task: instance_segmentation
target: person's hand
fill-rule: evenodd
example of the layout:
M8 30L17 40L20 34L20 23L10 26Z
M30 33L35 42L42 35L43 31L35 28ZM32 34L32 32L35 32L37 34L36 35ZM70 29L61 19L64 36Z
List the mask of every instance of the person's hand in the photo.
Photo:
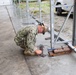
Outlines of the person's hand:
M42 51L40 50L35 50L35 53L38 55L42 54Z

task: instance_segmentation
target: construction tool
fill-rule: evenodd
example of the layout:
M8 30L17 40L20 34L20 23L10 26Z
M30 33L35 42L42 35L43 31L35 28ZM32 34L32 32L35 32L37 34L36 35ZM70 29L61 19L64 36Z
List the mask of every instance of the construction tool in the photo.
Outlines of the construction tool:
M42 51L42 54L40 54L41 57L45 57L46 55L43 53L44 49L43 50L44 47L41 43L38 47L40 48L38 49Z

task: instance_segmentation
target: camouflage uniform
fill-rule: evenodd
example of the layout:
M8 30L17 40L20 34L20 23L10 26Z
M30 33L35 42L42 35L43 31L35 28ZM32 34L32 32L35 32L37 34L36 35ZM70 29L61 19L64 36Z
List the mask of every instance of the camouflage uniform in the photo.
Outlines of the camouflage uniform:
M14 40L18 46L19 46L24 49L25 49L25 51L29 50L30 52L34 52L35 42L36 44L36 36L38 32L37 27L38 26L28 26L18 32L15 37Z

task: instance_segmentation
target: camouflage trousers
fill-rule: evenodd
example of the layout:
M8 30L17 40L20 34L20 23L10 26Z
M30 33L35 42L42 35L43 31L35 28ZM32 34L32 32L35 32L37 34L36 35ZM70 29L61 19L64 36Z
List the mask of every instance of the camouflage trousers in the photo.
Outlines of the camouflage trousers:
M24 49L24 54L27 55L33 55L31 56L36 55L35 52L30 51L27 47L27 42L26 44L25 40L20 40L22 41L15 39L14 40L18 46L19 46Z

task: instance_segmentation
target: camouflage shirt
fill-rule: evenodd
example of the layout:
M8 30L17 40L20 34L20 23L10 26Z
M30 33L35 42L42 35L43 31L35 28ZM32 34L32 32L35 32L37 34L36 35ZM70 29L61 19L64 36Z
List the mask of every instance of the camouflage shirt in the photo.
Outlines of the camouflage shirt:
M32 53L34 50L34 49L36 41L36 36L38 32L37 27L38 26L28 26L22 29L23 30L18 31L14 39L17 45L20 46L20 47L25 49L26 50L30 50Z

